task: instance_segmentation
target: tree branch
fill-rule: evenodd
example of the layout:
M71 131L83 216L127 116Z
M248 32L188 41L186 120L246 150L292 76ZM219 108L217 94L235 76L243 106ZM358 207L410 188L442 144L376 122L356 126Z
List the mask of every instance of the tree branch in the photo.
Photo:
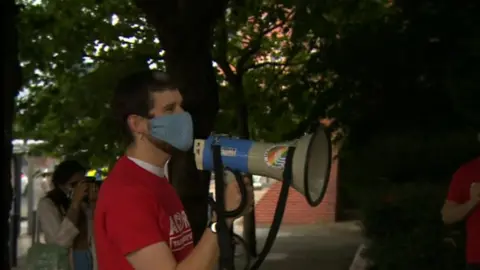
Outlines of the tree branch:
M244 70L247 71L263 67L268 66L282 67L295 66L302 65L305 63L288 63L288 61L286 62L281 63L277 62L268 62L256 63L249 65L245 66Z
M112 63L119 62L125 62L135 58L142 58L151 59L156 61L160 61L163 60L163 57L157 55L141 54L135 54L121 58L119 57L114 57L102 55L95 55L89 54L84 51L82 55L85 58L89 58L93 60L108 62Z
M252 56L254 56L261 48L261 44L265 35L270 33L276 29L285 25L289 21L293 14L293 10L287 14L286 19L282 21L264 29L264 30L260 32L258 36L249 42L248 49L245 53L241 55L239 61L237 62L236 69L238 76L242 76L245 71L247 71L245 66Z
M227 50L228 36L226 26L225 16L224 15L221 21L218 26L219 32L218 52L219 51L216 61L218 65L222 71L225 75L226 79L229 84L233 85L237 82L238 78L238 74L235 74L228 61L227 56Z

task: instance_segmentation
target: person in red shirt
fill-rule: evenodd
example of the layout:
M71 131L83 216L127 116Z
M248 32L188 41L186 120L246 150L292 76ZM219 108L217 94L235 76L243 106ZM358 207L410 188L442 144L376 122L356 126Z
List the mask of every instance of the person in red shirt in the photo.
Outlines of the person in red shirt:
M164 168L173 151L190 151L193 141L192 117L182 109L182 97L176 86L170 81L167 75L161 72L149 70L133 74L120 81L114 93L112 108L114 115L126 132L130 143L124 156L119 159L105 180L99 192L94 218L95 246L99 270L212 270L219 254L217 241L215 220L211 221L196 247L193 244L192 231L181 201L165 175ZM241 197L236 183L232 182L225 187L225 205L228 211L238 207ZM247 210L252 210L253 192L249 187L248 192ZM233 220L229 219L227 223L231 228Z
M466 250L466 257L469 270L480 270L480 182L480 157L479 157L461 166L453 176L448 193L447 199L442 210L442 216L445 223L450 224L464 220L466 220L467 243Z

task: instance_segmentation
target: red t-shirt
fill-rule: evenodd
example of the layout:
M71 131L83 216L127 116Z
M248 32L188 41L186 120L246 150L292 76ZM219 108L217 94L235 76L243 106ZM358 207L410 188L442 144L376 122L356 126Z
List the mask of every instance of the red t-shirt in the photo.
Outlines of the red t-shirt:
M479 157L460 167L454 175L449 189L447 200L460 204L465 203L470 200L470 189L472 183L480 183L480 157ZM466 250L468 263L480 263L480 205L478 205L468 217L466 221L467 239L467 246Z
M160 177L144 169L126 157L122 157L117 162L100 189L94 217L94 230L97 259L99 270L134 270L124 256L130 253L159 242L167 243L178 263L186 258L193 248L193 238L191 228L182 204L177 194L166 178Z

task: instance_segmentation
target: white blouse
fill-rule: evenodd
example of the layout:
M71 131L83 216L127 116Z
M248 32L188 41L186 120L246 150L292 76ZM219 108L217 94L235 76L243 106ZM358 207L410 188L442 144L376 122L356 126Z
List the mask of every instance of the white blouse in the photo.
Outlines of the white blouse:
M37 211L37 215L41 231L43 232L45 241L47 243L55 244L67 248L71 247L75 238L79 233L78 229L72 221L67 217L62 217L57 208L51 199L47 197L44 197L39 200ZM93 261L94 270L97 270L95 249L93 233L93 213L92 209L85 208L84 212L87 218L88 235Z
M62 219L62 217L52 200L47 197L44 197L39 201L37 211L37 215L41 229L44 234L45 242L55 244L67 248L71 247L75 238L79 233L79 231L73 222L66 217Z

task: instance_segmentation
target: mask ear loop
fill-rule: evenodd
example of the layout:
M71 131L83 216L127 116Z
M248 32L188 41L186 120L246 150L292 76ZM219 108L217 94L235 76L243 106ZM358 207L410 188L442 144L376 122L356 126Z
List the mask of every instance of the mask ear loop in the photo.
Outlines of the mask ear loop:
M140 132L140 139L143 140L146 138L148 139L149 135L151 131L151 125L150 120L154 118L154 116L150 115L144 119L147 119L148 120L147 124L147 128L148 132L147 130L148 133L146 134L142 132L141 134Z
M171 159L168 159L165 164L164 169L164 174L167 179L169 179L168 171L168 167L170 160Z

